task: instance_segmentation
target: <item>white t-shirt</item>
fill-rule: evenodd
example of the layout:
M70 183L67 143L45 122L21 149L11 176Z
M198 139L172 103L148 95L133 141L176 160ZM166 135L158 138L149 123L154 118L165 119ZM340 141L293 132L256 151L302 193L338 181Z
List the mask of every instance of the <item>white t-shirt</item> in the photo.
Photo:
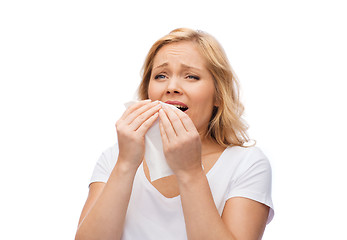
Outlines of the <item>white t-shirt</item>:
M271 221L274 214L271 193L271 168L268 160L259 148L255 147L244 148L242 147L228 147L207 174L207 177L214 200L216 206L220 215L221 215L227 200L233 197L245 197L262 203L270 207L267 223ZM133 240L139 239L144 240L163 239L168 240L187 239L184 217L180 197L168 198L164 197L148 180L144 174L143 165L141 164L136 173L131 196L127 212L122 240ZM91 180L91 182L107 182L108 179L116 163L118 156L118 146L117 144L102 153L95 167Z

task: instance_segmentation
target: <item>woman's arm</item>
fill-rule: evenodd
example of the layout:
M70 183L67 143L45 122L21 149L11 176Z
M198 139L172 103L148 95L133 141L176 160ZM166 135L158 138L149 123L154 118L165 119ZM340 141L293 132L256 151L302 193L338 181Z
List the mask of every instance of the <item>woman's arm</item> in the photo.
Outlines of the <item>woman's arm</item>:
M222 217L223 221L231 232L235 233L236 239L253 239L257 240L261 238L264 232L269 213L269 207L263 204L253 200L247 198L239 197L233 197L226 202L223 212Z
M265 226L269 210L268 207L262 204L245 198L235 198L228 200L225 206L222 218L219 214L214 202L212 194L205 174L201 166L201 149L200 137L194 125L187 115L178 110L172 110L164 107L165 111L160 110L161 128L164 150L167 161L177 177L185 220L188 239L209 239L256 240L261 239Z
M215 205L208 183L205 173L202 171L190 172L177 178L178 180L179 187L187 231L188 238L189 240L198 239L202 240L207 239L214 239L225 240L223 239L233 240L237 239L231 230L229 230L222 220Z
M131 193L133 181L136 171L130 171L122 166L117 163L112 172L107 183L92 183L90 187L90 192L81 216L80 223L76 235L76 240L99 239L120 239L123 231L125 217Z
M106 184L95 183L91 184L90 192L81 216L79 225L75 239L77 240L98 239L109 240L120 239L122 235L126 213L131 194L133 182L137 169L141 163L144 155L144 140L146 132L157 118L160 106L157 102L141 101L128 108L120 119L116 123L119 151L117 162Z
M89 193L81 214L80 217L78 224L78 226L79 226L85 217L101 194L106 184L107 183L101 182L94 182L90 184L89 189Z
M181 175L178 179L181 198L187 229L188 239L218 239L257 240L261 239L265 228L269 210L269 207L258 202L243 197L232 198L227 201L223 211L222 218L220 216L215 205L206 176L202 170L195 173L191 172L185 176Z

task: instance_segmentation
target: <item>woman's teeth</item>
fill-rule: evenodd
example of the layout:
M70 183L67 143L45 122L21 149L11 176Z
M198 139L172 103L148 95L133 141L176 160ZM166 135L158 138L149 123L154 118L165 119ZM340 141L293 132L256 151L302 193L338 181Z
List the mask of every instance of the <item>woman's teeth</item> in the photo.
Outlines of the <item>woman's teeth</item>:
M189 109L187 108L189 107L179 107L177 108L184 112Z
M185 111L189 108L184 106L178 105L172 105L178 108L179 109L184 112Z

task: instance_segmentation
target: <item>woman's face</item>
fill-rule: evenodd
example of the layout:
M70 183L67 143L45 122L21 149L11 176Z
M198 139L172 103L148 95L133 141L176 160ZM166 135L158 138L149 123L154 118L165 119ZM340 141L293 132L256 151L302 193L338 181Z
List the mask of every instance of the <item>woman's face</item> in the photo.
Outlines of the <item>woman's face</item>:
M148 93L150 100L159 100L176 106L183 110L190 117L198 131L202 134L206 133L212 113L213 107L216 105L215 100L215 90L213 78L206 67L206 62L204 57L200 53L193 42L183 41L184 42L171 43L162 47L154 58L153 67L149 84Z

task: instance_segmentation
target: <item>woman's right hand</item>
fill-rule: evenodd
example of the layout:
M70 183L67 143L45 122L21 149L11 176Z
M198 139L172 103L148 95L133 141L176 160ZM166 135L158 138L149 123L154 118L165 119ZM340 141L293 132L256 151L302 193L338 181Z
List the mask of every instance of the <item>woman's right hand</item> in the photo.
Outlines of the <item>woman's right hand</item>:
M136 171L143 159L145 150L145 135L154 122L158 117L158 112L161 107L158 101L151 102L150 100L144 100L138 102L134 104L128 108L117 122L116 125L118 140L119 150L119 154L117 164L121 164L128 170L132 170Z

